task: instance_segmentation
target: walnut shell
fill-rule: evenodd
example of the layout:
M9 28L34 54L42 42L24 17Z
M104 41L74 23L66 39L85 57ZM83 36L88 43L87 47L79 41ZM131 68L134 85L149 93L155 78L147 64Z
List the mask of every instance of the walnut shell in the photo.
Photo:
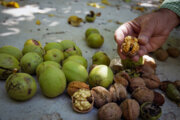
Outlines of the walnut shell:
M127 98L127 93L126 89L123 85L119 83L114 83L116 84L111 85L109 89L109 91L112 97L112 101L115 102L121 101Z
M112 98L110 92L105 88L101 86L95 86L97 87L93 87L91 90L91 92L94 97L94 103L95 107L99 108L107 103L111 102L112 100Z
M154 58L151 57L147 55L144 55L143 57L144 65L148 65L149 66L155 70L157 66L156 62L155 62Z
M107 104L101 107L98 111L98 119L101 120L120 120L122 115L122 112L120 107L115 103L107 103Z
M117 73L114 77L114 79L115 83L119 83L126 87L127 87L129 83L128 84L128 80L123 77L122 72Z
M137 101L133 99L127 99L123 101L120 105L121 108L123 112L122 114L125 120L136 120L138 117L140 113L140 107Z
M173 47L169 47L167 50L167 51L169 55L170 56L176 58L180 55L180 50L177 48Z
M157 92L154 92L154 98L153 103L159 106L162 106L164 104L165 100L165 99L164 95L161 94Z
M160 80L157 75L152 74L152 75L147 76L149 77L143 77L145 83L147 88L151 89L155 89L159 87L160 85Z
M86 83L78 81L72 81L74 82L70 82L68 85L67 90L68 95L71 96L78 90L82 88L89 89L89 85L86 84Z
M132 96L132 97L138 101L140 103L138 104L143 104L145 102L153 102L154 98L154 91L151 90L145 87L139 88L141 87L137 88L133 91Z
M130 83L129 88L130 86L130 91L134 91L136 88L141 87L145 87L146 86L144 80L143 79L139 77L134 77L136 78L132 78L130 81Z
M141 76L145 77L150 75L155 74L155 69L150 66L146 64L145 64L141 66L137 68L136 67L136 71L141 74Z

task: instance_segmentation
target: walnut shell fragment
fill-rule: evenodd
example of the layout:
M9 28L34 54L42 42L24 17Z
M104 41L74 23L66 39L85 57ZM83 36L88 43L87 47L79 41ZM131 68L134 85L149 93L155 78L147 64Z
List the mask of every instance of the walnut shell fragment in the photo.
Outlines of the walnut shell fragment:
M120 105L121 108L123 112L122 114L124 119L127 120L136 120L138 117L140 113L140 107L137 101L133 99L127 99L123 101Z
M74 82L70 82L68 85L67 90L68 95L71 96L78 90L82 88L87 89L89 89L89 85L86 84L86 83L78 81L72 81Z
M128 36L126 37L125 38L124 43L122 45L122 52L126 55L130 57L135 56L133 55L137 55L135 54L139 51L139 47L138 40L136 37Z
M109 89L110 93L112 97L112 101L115 102L121 101L127 98L127 93L126 89L123 85L119 83L114 83L116 84L111 85Z
M112 100L112 98L110 92L105 88L101 86L95 86L97 87L93 87L91 90L91 92L94 97L94 101L95 107L99 108L107 103L111 102Z
M101 107L98 112L98 119L101 120L120 120L122 115L122 112L120 107L115 103L107 103L107 104Z

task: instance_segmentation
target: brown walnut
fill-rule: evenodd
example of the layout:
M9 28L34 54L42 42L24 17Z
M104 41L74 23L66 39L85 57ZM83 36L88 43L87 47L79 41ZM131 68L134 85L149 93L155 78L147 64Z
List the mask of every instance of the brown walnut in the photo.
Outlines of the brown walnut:
M166 61L166 60L168 57L169 56L166 50L160 49L159 49L155 52L155 56L157 60L162 61Z
M121 108L123 113L122 114L124 119L127 120L136 120L138 117L140 113L140 107L137 101L133 99L127 99L123 101L120 105Z
M111 85L109 89L109 91L112 97L112 101L115 102L121 101L127 98L127 93L126 89L123 85L119 83L114 83L116 84Z
M130 90L131 91L133 91L137 88L141 87L145 87L146 86L144 80L143 79L139 77L134 77L136 78L132 78L130 81L130 86L129 84Z
M169 47L167 50L167 51L169 55L170 56L176 58L180 55L180 50L177 48L173 47Z
M122 112L120 107L115 103L108 103L106 104L99 109L98 114L98 119L101 120L120 120L122 115Z
M160 80L157 75L152 74L146 77L143 77L145 83L147 88L151 89L155 89L159 87L160 85Z
M114 79L115 83L119 83L126 87L127 87L129 83L128 84L128 80L124 77L123 78L122 72L117 73L114 77Z
M91 92L94 97L94 101L95 107L99 108L107 103L111 102L112 100L112 98L110 92L105 88L101 86L95 86L97 87L93 87L91 90Z

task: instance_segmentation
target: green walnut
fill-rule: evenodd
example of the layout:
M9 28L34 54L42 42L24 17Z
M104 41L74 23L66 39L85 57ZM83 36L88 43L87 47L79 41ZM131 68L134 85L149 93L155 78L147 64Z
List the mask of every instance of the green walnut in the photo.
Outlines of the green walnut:
M92 33L87 37L86 42L87 40L87 45L92 48L99 48L103 45L104 41L104 40L103 36L97 33Z
M63 66L66 62L71 61L73 61L78 63L82 65L86 68L87 68L88 64L86 59L82 56L78 55L74 55L70 56L66 59L63 61Z
M166 94L168 98L176 102L176 103L180 103L180 93L174 84L168 84L166 91Z
M10 97L11 98L15 100L22 101L28 100L34 96L37 90L37 85L35 79L30 75L26 73L13 73L15 74L11 74L6 81L6 86L5 84L6 90L7 92Z
M67 58L72 55L80 55L81 57L82 54L81 49L77 46L75 45L72 47L64 50L64 54L65 58Z
M134 61L128 58L124 60L121 60L121 62L124 68L127 69L131 69L136 68L136 67L144 64L142 55L137 62Z
M44 56L44 60L47 61L54 61L58 63L62 63L60 62L64 60L64 53L58 49L51 49L49 50L48 50Z
M46 61L41 63L37 66L36 70L36 74L39 79L40 72L41 74L48 66L52 66L56 67L60 69L61 67L61 65L56 62L52 61Z
M69 48L73 48L76 44L71 40L64 40L59 43L62 47L64 51L65 50Z
M96 65L90 72L88 82L90 86L90 87L101 86L107 88L112 84L114 75L113 74L112 70L110 69L111 68L105 65Z
M72 61L68 61L63 65L62 69L64 72L68 82L77 81L86 82L88 78L88 73L85 67L82 65L76 62Z
M33 52L37 53L41 56L43 56L45 53L45 51L42 47L33 45L26 45L25 47L24 45L23 51L22 49L23 55L24 55L29 52Z
M86 39L90 34L95 33L96 33L100 34L101 33L97 30L99 29L93 28L88 28L85 33Z
M160 107L150 102L146 102L142 104L140 108L140 114L143 119L144 120L158 120L160 117L162 113L162 111Z
M102 64L105 65L109 66L110 62L110 59L107 54L101 51L99 51L95 53L92 57L92 63L98 65Z
M34 74L36 71L36 69L39 64L43 62L43 61L42 57L38 55L39 54L32 52L30 52L26 54L21 58L20 63L20 64L22 71L24 71L25 73Z
M44 71L40 73L39 80L39 82L40 88L42 92L45 96L53 98L54 97L58 96L63 93L66 87L66 78L62 70L56 67L53 66L45 68L45 70Z
M18 71L20 68L19 61L13 56L8 54L2 53L0 53L0 80L4 80L7 79L9 75L13 73Z
M25 41L27 42L24 43L24 47L27 45L33 45L41 47L43 46L41 45L40 41L32 39L29 39Z
M46 52L51 49L60 49L58 50L63 51L63 47L61 46L62 45L56 42L49 42L51 43L46 43L46 46L45 44L44 49Z
M0 53L5 53L13 56L18 60L20 60L22 56L22 54L21 50L18 49L18 48L11 46L7 45L9 46L4 46L0 48Z

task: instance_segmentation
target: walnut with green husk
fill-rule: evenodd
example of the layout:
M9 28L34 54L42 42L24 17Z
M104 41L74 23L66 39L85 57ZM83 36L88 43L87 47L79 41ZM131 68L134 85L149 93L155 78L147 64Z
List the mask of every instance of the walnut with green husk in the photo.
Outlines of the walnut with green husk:
M77 112L82 113L86 113L90 111L93 107L94 101L94 97L92 95L90 90L86 89L80 89L74 93L72 97L72 99L73 109Z
M124 100L120 105L121 110L122 108L122 114L124 119L127 120L136 120L138 117L140 113L140 107L137 101L133 99L128 99Z
M162 111L160 107L150 102L146 102L142 104L140 108L140 112L141 116L144 120L158 120L160 118Z
M122 112L120 107L115 103L109 103L105 105L100 108L98 112L98 119L101 120L120 120L121 118Z
M127 91L125 87L121 84L120 83L116 83L112 85L111 85L109 89L110 93L112 97L112 101L115 102L122 101L127 98Z
M128 36L126 37L125 38L124 43L122 45L122 52L126 55L131 57L135 55L136 55L139 50L139 48L138 39L136 37Z
M99 108L107 103L111 102L112 101L112 97L109 91L105 88L101 86L95 86L97 87L93 87L91 90L91 92L94 98L94 103L97 108Z

